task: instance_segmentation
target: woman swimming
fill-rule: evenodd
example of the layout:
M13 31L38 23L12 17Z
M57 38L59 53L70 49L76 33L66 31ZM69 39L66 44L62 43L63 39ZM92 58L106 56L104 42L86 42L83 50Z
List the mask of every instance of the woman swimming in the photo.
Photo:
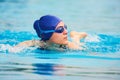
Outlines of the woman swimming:
M67 31L67 27L61 19L55 16L51 15L44 15L46 16L42 16L38 21L37 19L34 23L34 28L38 36L41 40L30 40L22 42L15 46L14 45L14 49L19 48L17 47L27 48L25 47L36 46L40 48L40 49L44 49L53 50L51 49L62 50L68 49L77 50L82 50L81 43L80 44L80 39L85 38L87 35L87 33L83 32L79 33L81 32L72 31L70 32L70 36L72 39L72 41L68 41Z

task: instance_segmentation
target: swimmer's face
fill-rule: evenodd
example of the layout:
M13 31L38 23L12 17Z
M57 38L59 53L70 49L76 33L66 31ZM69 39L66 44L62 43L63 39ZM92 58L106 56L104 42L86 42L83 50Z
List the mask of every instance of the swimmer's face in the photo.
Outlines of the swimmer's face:
M62 33L58 33L54 32L49 41L53 43L59 44L63 44L66 45L68 43L67 30L64 26L65 25L62 21L57 25L56 29L60 28L61 26L65 29L64 30Z

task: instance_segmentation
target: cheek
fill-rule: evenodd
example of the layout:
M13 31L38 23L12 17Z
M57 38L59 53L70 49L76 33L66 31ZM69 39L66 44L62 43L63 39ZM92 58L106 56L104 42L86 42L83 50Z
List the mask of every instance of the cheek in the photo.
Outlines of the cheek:
M62 34L60 35L56 38L58 42L58 43L62 44L66 44L68 40L64 38L64 36Z
M59 35L56 36L55 40L59 42L63 41L63 36L59 34Z
M67 39L64 39L64 38L63 34L53 34L53 35L50 40L54 43L61 44L66 44L67 43Z
M55 42L60 42L62 40L62 36L59 34L54 33L50 39L52 42L57 43Z

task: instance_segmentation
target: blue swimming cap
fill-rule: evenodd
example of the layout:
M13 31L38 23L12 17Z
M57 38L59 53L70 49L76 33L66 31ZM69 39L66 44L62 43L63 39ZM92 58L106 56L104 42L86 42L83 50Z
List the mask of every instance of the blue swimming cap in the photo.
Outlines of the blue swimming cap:
M53 33L54 32L46 33L45 33L42 31L55 30L56 27L61 20L61 19L58 18L58 17L51 15L46 15L44 16L43 16L38 20L35 21L33 27L34 25L34 29L35 29L37 34L41 39L42 40L44 41L49 40Z

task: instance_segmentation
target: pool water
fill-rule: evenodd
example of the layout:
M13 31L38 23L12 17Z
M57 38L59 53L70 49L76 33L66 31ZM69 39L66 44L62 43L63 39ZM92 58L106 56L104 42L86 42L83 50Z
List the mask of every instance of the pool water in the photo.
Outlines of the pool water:
M1 13L0 20L0 79L3 80L74 80L119 80L120 78L120 32L120 28L119 30L120 25L119 20L120 22L120 4L119 6L120 1L118 0L100 0L99 2L95 0L72 0L68 1L63 0L59 1L54 0L50 1L46 0L15 0L17 1L11 0L0 0L0 15ZM33 28L33 23L35 19L39 19L40 15L41 16L47 14L53 14L63 19L63 20L67 25L69 29L68 30L68 35L71 30L81 31L80 32L84 31L88 33L88 36L84 39L81 40L81 42L85 43L86 50L82 51L67 51L63 52L51 50L40 50L34 47L29 47L21 51L18 51L18 53L12 53L8 51L13 47L11 46L13 46L23 41L28 40L35 39L39 39L36 34Z

